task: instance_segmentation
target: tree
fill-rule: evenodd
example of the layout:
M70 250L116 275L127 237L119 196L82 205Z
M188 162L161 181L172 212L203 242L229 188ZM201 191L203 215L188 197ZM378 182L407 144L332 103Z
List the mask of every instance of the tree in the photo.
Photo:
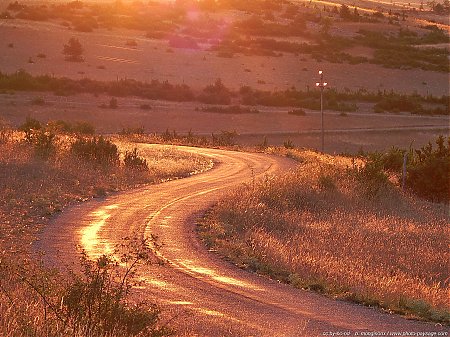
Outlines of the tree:
M82 46L78 39L77 39L73 37L69 39L68 44L65 44L63 50L63 54L67 56L64 58L68 61L75 62L83 62L84 58L82 57L83 51L84 51Z

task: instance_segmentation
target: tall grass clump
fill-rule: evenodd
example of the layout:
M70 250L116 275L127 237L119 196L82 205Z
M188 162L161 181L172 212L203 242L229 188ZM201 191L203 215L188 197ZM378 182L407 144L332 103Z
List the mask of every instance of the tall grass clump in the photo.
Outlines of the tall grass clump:
M268 177L263 181L240 188L218 204L199 228L200 234L206 242L244 268L268 275L298 287L322 292L334 297L382 307L392 311L439 322L449 322L450 318L447 294L449 283L448 267L449 257L447 248L448 220L447 207L443 204L433 204L402 193L379 168L373 165L366 165L363 161L285 149L301 162L295 170L281 177Z
M0 330L7 336L73 336L77 337L118 336L169 336L173 332L160 322L160 310L155 304L133 303L128 300L129 294L134 283L134 276L137 265L149 259L148 253L142 247L140 252L127 253L118 261L109 256L101 256L95 261L90 261L83 252L81 259L82 272L78 274L71 272L67 276L26 259L17 263L3 252L0 262L0 311L6 315L0 315ZM118 267L119 262L124 267Z

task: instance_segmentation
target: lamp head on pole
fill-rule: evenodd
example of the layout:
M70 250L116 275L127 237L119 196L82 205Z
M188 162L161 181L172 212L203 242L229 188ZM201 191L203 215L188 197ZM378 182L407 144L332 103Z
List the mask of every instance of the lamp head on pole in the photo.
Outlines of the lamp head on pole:
M320 76L323 72L322 70L319 70L319 71Z

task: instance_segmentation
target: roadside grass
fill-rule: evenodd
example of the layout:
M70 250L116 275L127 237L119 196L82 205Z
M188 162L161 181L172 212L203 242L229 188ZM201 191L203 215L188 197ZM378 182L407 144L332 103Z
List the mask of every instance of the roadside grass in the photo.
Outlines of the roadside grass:
M287 155L299 161L298 168L282 177L267 177L262 181L249 184L234 191L211 210L201 222L198 228L200 236L205 243L242 268L266 275L303 289L309 289L337 298L379 307L388 311L437 322L450 323L448 296L448 205L430 203L402 193L388 179L365 167L363 161L337 156L322 155L309 151L290 150L281 150Z
M156 147L151 145L131 143L127 141L123 142L123 137L120 137L121 140L118 139L114 141L118 145L122 152L129 151L134 148L137 148L141 156L147 159L149 173L152 177L152 182L159 182L171 179L185 177L202 172L211 168L212 162L206 158L191 152L186 152L175 149L171 147Z
M26 138L25 132L13 130L3 127L0 131L0 266L0 329L2 336L133 336L137 335L166 336L171 331L160 323L158 308L152 304L142 305L128 302L127 296L136 264L143 257L142 252L126 260L131 269L120 267L107 257L102 257L97 261L84 261L83 273L69 276L43 266L31 252L31 245L40 230L49 222L50 218L69 205L137 186L186 176L207 169L211 161L200 156L171 149L150 148L143 144L134 144L122 140L118 146L120 154L118 164L101 165L78 158L70 148L79 136L58 133L44 139L48 150L42 155L42 138L32 138L34 143ZM123 164L124 152L136 148L137 157L144 159L149 169L134 169ZM48 135L50 131L38 132L39 136ZM95 310L98 314L86 314Z

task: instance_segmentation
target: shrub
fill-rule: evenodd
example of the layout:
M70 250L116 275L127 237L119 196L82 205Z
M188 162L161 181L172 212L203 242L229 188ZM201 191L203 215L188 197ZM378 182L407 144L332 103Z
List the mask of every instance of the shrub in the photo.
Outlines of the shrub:
M95 261L90 261L83 252L81 260L81 274L70 274L71 278L65 278L59 273L35 266L26 261L19 265L8 259L0 259L0 278L5 281L2 285L2 292L11 299L7 292L11 292L20 296L22 301L26 295L26 304L10 301L12 305L18 305L14 309L9 321L4 326L6 335L29 336L101 336L105 337L122 336L126 337L137 336L168 336L173 334L172 330L160 324L160 309L154 304L138 303L134 304L128 303L128 296L133 283L137 264L149 260L149 252L135 252L123 254L120 261L114 260L108 256L101 256ZM124 266L123 270L119 270L118 265L119 261Z
M72 132L77 134L92 135L95 133L95 127L91 124L87 122L83 121L79 122L75 122L75 124L73 124L71 130Z
M441 202L450 200L450 137L447 138L447 146L445 143L445 138L441 135L435 142L438 147L434 148L431 142L427 145L416 151L412 160L408 167L406 183L409 189L419 196L427 199L433 201Z
M37 155L44 159L48 159L52 153L53 154L56 149L54 140L56 136L52 131L40 129L33 133L32 138L33 144Z
M344 4L342 4L340 8L339 13L340 17L345 20L352 20L353 18L353 16L348 6Z
M113 97L113 98L110 99L109 104L110 105L108 105L110 109L117 109L118 107L118 103L117 99Z
M48 121L46 128L56 133L72 133L84 135L91 135L95 133L95 129L94 126L87 122L83 121L72 124L69 122L61 120Z
M445 138L440 135L435 142L438 148L434 148L431 142L427 145L415 151L411 149L408 154L406 185L409 190L418 196L432 201L441 202L448 202L450 198L450 136L447 140L447 146L445 143ZM387 171L398 175L402 175L403 160L406 151L393 146L387 153L373 153L368 156L368 160L365 170L359 170L360 177L368 176L369 185L376 181L382 182L383 171Z
M231 146L235 144L235 139L237 135L236 131L220 131L222 132L218 135L212 134L212 141L213 145L218 146Z
M295 146L293 142L289 139L285 141L284 140L283 146L287 149L291 149L295 148Z
M139 126L141 127L132 127L122 128L122 130L118 133L121 135L143 135L145 131L143 126Z
M60 133L71 132L72 128L72 126L68 122L61 120L52 120L47 123L46 128L56 133Z
M396 147L392 147L388 152L380 154L376 153L371 155L371 160L380 161L382 166L384 170L392 172L401 173L405 151L400 149Z
M99 137L94 137L90 139L79 138L73 143L71 147L71 151L76 157L104 166L114 166L118 165L119 161L119 155L117 146L110 141L105 139L101 136Z
M64 58L68 61L77 62L81 62L84 60L82 56L84 50L81 44L77 38L73 37L69 39L68 43L63 46L63 52L62 52L66 57Z
M78 335L77 332L88 336L133 336L142 335L163 336L169 334L166 329L159 330L155 328L160 312L156 306L146 306L142 304L135 306L130 306L125 302L125 298L129 291L129 287L126 273L121 282L115 281L112 270L114 261L103 255L95 262L89 262L87 258L83 261L85 278L79 278L68 287L67 292L63 298L61 304L65 311L68 320L74 328L74 335Z
M21 125L19 126L19 130L25 132L25 139L29 142L33 141L32 140L32 135L35 130L40 130L42 127L41 123L37 120L33 118L29 117L27 117L25 122Z
M225 87L221 80L222 79L217 79L215 83L204 88L202 94L200 94L199 99L202 102L209 104L230 104L231 100L231 91Z
M48 159L51 154L55 152L55 139L56 135L53 128L44 128L41 123L37 120L30 117L27 117L26 121L19 128L19 130L25 132L25 140L29 143L33 145L38 156L44 159Z
M359 166L354 166L350 171L351 175L353 175L358 185L358 190L361 191L364 196L370 199L375 198L379 196L381 192L385 191L386 187L390 184L387 176L383 170L383 167L380 161L368 160L365 165Z
M141 171L145 171L148 170L148 165L146 159L143 158L139 156L137 152L137 148L135 148L131 151L127 151L125 152L124 161L125 168L135 170Z

